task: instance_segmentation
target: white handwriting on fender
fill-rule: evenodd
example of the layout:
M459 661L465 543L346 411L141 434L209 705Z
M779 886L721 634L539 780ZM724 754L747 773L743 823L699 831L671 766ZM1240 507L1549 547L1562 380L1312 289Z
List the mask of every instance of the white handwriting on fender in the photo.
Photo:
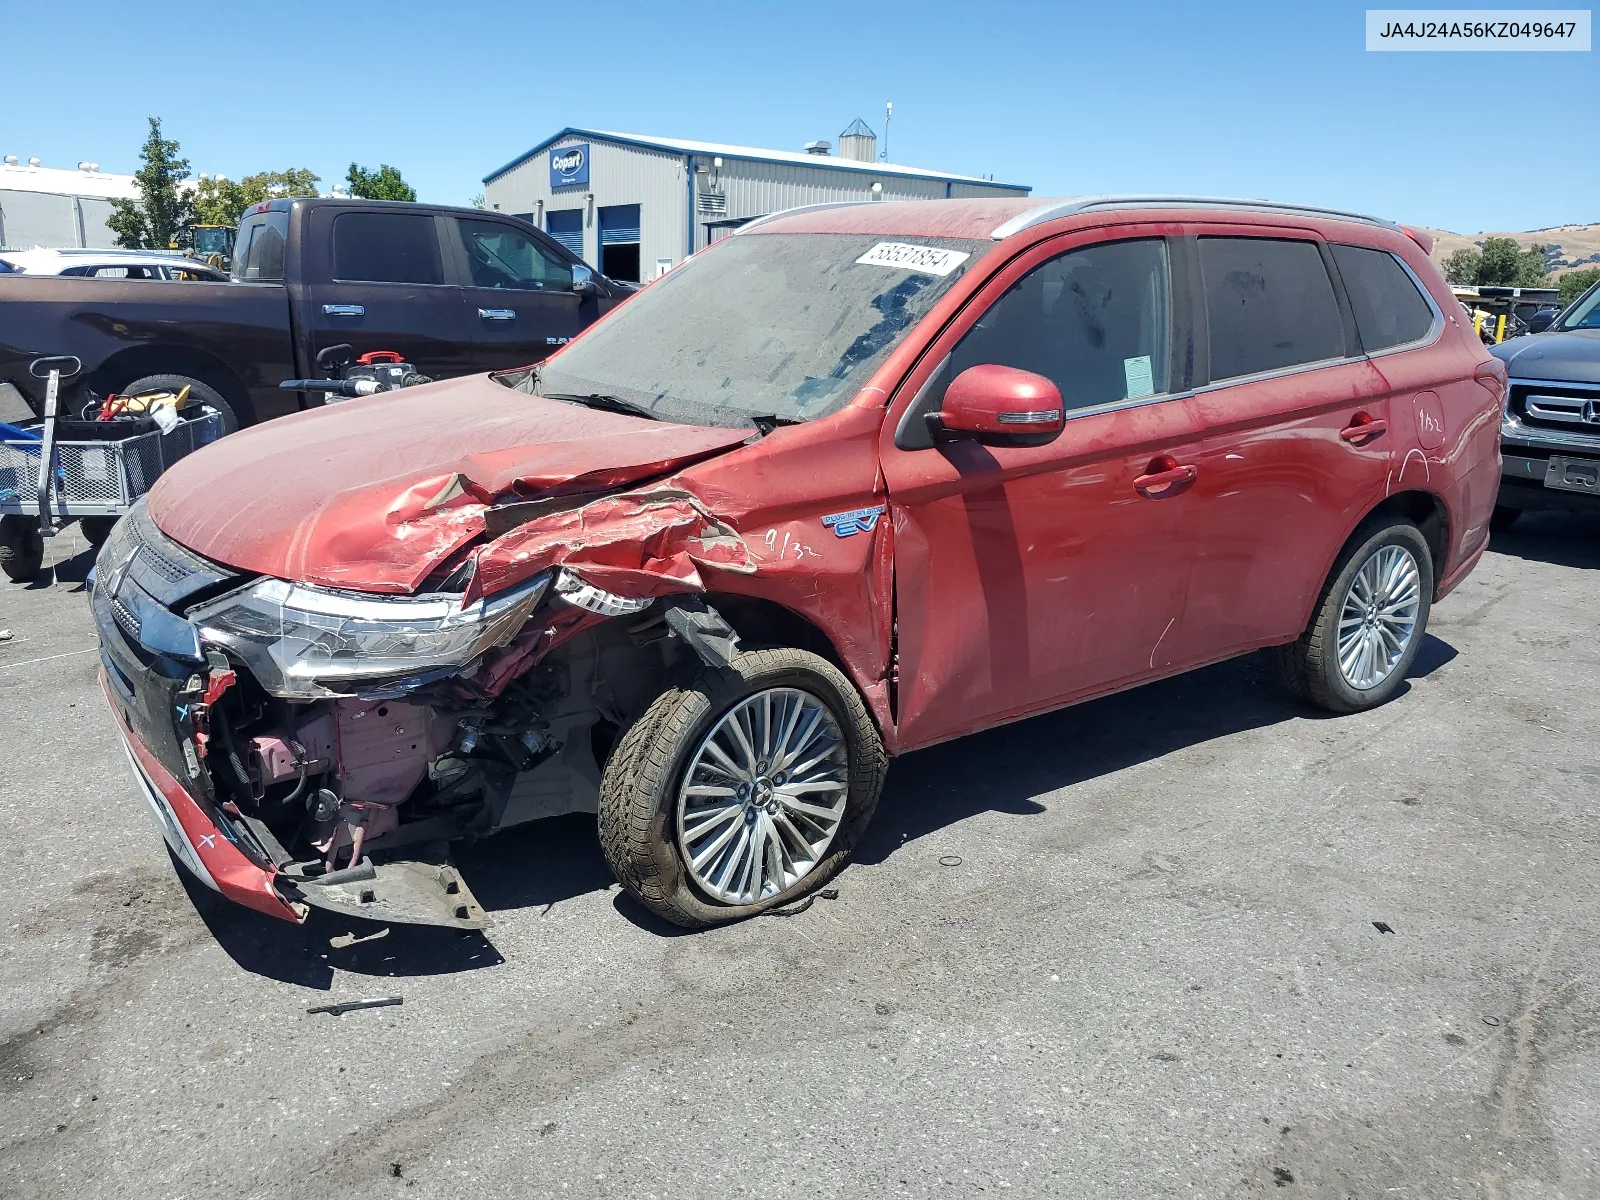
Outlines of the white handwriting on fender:
M779 530L769 529L764 536L764 545L769 554L780 560L787 560L792 557L796 562L808 557L820 559L822 557L816 550L794 538L793 534L786 531L782 534L781 548L779 542Z

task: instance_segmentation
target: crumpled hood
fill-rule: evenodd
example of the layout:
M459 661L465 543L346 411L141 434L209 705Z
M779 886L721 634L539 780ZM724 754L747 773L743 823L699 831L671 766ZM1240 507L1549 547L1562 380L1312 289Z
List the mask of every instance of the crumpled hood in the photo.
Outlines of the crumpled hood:
M1490 353L1504 361L1512 377L1564 382L1600 382L1600 330L1577 330L1527 335L1490 347Z
M484 511L497 498L611 491L737 447L751 436L750 431L669 424L526 395L480 375L373 396L300 413L238 432L175 464L149 492L148 513L165 534L205 557L233 567L287 579L374 592L412 592L445 558L484 531Z

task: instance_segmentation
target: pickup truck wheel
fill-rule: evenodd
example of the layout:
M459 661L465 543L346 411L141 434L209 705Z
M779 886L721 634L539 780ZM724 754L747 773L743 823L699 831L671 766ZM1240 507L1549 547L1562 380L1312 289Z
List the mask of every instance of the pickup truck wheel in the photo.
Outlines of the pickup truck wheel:
M1336 562L1324 587L1312 624L1297 641L1274 649L1278 678L1292 694L1333 712L1350 713L1382 705L1399 689L1420 648L1428 620L1434 584L1432 556L1422 532L1409 521L1388 519L1359 530Z
M16 582L29 582L39 573L43 563L43 538L36 519L17 515L0 516L0 568L9 579Z
M236 431L240 426L236 412L216 389L203 381L187 376L172 374L149 375L133 381L120 389L120 394L137 395L142 393L163 391L178 393L186 386L190 389L190 397L220 413L223 419L223 433L228 434Z
M874 813L887 764L878 732L855 688L838 669L817 655L789 647L737 653L727 670L703 670L691 681L663 692L623 737L604 769L597 822L603 851L619 881L648 909L681 927L698 928L740 919L792 902L839 872Z

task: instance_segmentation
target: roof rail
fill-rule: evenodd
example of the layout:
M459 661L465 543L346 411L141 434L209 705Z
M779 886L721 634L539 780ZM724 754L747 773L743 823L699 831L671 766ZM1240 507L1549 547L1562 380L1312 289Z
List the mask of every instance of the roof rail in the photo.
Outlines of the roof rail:
M1316 207L1234 198L1175 195L1098 195L1074 197L1044 203L1021 213L997 227L990 236L997 241L1041 223L1086 212L1113 209L1166 208L1212 208L1236 211L1248 211L1279 215L1344 220L1399 230L1397 223L1372 216Z
M855 206L860 204L869 203L871 201L842 201L838 202L824 202L798 206L763 215L745 223L735 230L735 235L741 234L766 222L804 212Z

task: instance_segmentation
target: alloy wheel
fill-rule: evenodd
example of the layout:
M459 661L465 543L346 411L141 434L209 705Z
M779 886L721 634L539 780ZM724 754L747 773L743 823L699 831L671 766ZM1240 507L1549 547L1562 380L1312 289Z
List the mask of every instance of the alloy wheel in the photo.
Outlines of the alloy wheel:
M745 698L725 714L702 739L688 763L677 801L677 842L692 880L706 894L729 904L750 904L784 891L809 873L825 855L844 817L849 795L848 750L837 718L819 698L798 688L768 688Z
M1338 628L1338 663L1342 675L1353 688L1367 691L1388 679L1406 652L1416 632L1416 623L1421 601L1420 573L1417 561L1406 547L1388 544L1377 549L1353 576L1341 607Z

